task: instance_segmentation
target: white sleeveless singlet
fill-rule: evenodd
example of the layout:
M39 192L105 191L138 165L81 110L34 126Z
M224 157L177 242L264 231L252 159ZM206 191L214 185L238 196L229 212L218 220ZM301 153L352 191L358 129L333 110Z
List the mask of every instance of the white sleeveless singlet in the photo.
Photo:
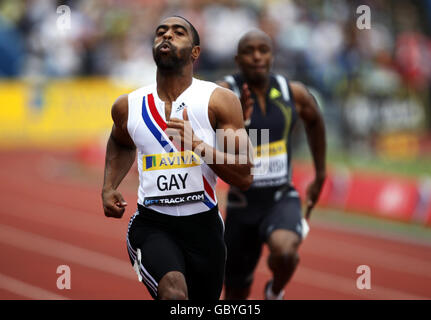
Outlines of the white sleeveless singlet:
M217 177L210 167L195 153L178 149L166 134L165 104L160 99L157 94L156 84L137 89L128 95L128 131L137 148L137 160L139 175L138 203L160 213L176 216L185 216L207 211L215 207L217 203L215 189ZM195 135L209 145L216 148L216 136L208 117L208 106L211 94L219 86L214 83L200 80L193 78L192 83L172 104L171 118L183 119L183 109L187 107L187 114Z

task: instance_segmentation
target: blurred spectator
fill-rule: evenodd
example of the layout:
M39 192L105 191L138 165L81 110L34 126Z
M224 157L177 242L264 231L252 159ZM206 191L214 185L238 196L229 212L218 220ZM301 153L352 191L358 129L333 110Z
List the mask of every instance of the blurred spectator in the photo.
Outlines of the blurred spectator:
M0 4L0 76L5 77L27 77L33 79L56 77L91 76L103 75L137 86L154 81L154 66L151 49L154 27L161 18L174 14L183 15L195 25L201 36L202 55L195 65L198 74L212 81L234 69L233 58L238 40L242 33L254 27L260 27L273 38L275 47L275 66L291 78L303 81L318 92L325 103L325 114L330 131L342 130L343 134L333 134L335 140L345 145L356 139L363 145L370 147L375 136L386 132L393 122L393 130L423 131L431 90L431 48L430 33L431 1L392 1L386 0L356 1L243 0L85 0L67 1L45 0L3 0ZM363 3L371 7L371 30L360 30L356 27L357 7ZM71 29L60 33L56 25L59 15L56 11L57 7L64 4L71 7ZM429 116L427 130L431 128L431 120ZM389 114L391 121L384 117Z

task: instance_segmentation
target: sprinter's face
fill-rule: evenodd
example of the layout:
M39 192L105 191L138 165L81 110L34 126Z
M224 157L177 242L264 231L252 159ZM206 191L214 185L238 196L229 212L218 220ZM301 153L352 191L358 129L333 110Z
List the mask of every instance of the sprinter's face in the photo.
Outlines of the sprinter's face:
M180 18L176 17L171 17L162 21L160 25L156 28L153 47L153 57L158 68L167 69L179 69L189 62L193 62L193 36L190 27L187 22Z
M271 69L273 59L272 48L271 44L267 38L260 36L250 36L242 40L238 48L238 52L236 57L236 61L240 69L248 81L253 82L260 82L266 80Z

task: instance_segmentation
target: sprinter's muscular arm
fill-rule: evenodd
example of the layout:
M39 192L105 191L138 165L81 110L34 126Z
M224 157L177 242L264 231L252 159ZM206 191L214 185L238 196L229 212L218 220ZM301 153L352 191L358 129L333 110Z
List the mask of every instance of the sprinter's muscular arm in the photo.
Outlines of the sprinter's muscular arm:
M243 115L240 101L230 90L223 88L216 88L212 94L209 101L208 114L213 129L217 129L217 135L219 148L215 148L205 143L194 135L190 127L188 120L187 110L185 109L183 113L183 120L172 118L167 124L169 135L174 135L173 129L178 131L181 137L181 141L186 146L188 141L192 150L202 156L208 165L221 179L230 184L239 187L242 191L249 188L253 179L251 173L253 149L244 126ZM233 145L229 146L229 140L233 141ZM188 130L184 128L188 126Z
M112 129L107 145L105 163L103 188L102 189L102 197L104 213L108 217L121 218L125 210L127 204L120 192L116 190L132 166L136 155L136 148L132 140L129 135L127 128L128 110L128 95L122 95L114 103L111 110L111 115L114 123Z

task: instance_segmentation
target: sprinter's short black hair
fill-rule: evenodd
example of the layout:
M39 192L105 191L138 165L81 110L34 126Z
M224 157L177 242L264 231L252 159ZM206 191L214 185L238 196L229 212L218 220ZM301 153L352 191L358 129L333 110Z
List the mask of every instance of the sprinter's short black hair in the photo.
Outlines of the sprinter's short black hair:
M195 46L199 46L200 44L200 39L199 35L197 31L190 21L189 21L185 18L181 16L175 15L171 17L177 17L182 19L188 23L190 27L192 32L193 44Z

